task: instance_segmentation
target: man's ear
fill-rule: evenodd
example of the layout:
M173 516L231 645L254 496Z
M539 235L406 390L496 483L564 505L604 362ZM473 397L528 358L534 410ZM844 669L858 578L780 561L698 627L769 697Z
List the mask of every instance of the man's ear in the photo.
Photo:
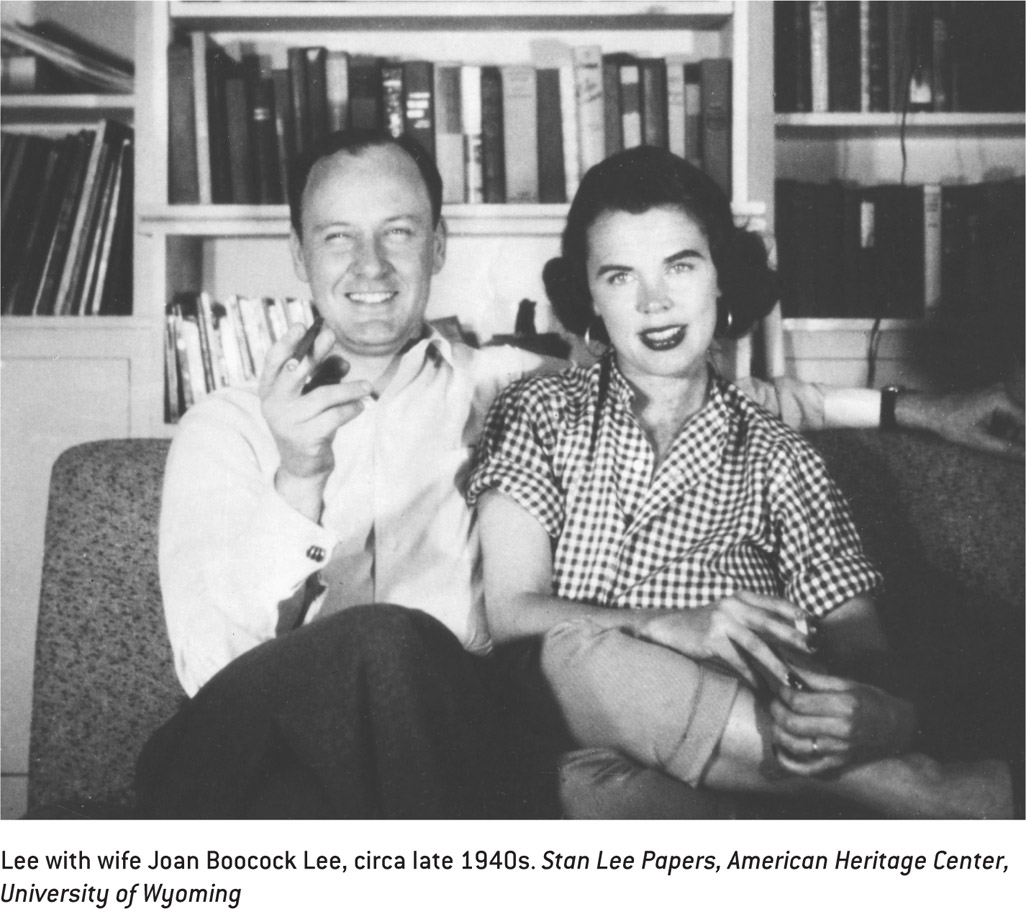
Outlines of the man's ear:
M440 217L439 222L434 231L433 274L437 274L442 268L445 262L447 239L447 225L444 217Z
M294 270L298 278L303 282L308 284L309 280L303 255L302 243L296 233L294 228L290 229L289 244L290 251L292 258Z

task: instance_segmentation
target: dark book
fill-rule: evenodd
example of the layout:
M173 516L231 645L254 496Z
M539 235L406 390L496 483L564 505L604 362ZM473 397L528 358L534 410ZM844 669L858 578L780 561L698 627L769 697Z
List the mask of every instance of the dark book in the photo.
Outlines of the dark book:
M909 110L919 112L933 110L933 4L929 2L912 3L909 15L909 37L910 71L908 95Z
M604 127L607 157L624 149L622 119L622 109L620 91L620 66L623 54L604 54L602 58Z
M250 205L259 202L256 185L254 156L251 141L245 80L241 77L228 78L225 84L225 94L227 125L227 138L230 166L231 192L230 201L236 204Z
M501 71L497 66L482 66L481 71L481 99L482 135L481 145L483 202L488 203L502 203L506 201L506 191Z
M861 107L860 21L859 3L848 0L833 0L827 4L828 72L829 83L828 94L830 111L843 112L859 111Z
M24 146L17 170L13 175L10 187L6 187L4 219L2 236L2 253L0 273L4 312L9 311L10 290L18 276L24 261L24 243L31 224L38 212L40 194L52 141L41 136L22 135L17 138Z
M639 61L642 99L642 134L644 144L664 148L668 148L666 64L662 58L646 58Z
M240 66L220 45L210 41L207 48L207 106L212 200L214 204L229 203L233 200L232 168L232 157L228 131L227 81L231 78L242 77Z
M311 145L320 140L328 131L329 127L326 68L326 49L322 47L309 47L305 49L306 64L305 68L307 84L306 97L309 115L309 133L308 140Z
M279 168L279 179L284 199L288 200L291 167L296 158L295 130L289 71L285 69L274 69L271 74L274 96L274 114L276 149Z
M377 57L365 55L353 55L350 59L349 79L351 124L353 128L380 129L383 125L382 86L381 81L381 65Z
M403 91L404 131L418 142L432 158L436 159L434 106L434 66L432 62L424 60L415 60L402 63L403 77Z
M278 154L277 130L275 118L275 95L273 77L266 74L259 57L255 55L247 55L243 60L246 77L247 114L256 197L258 202L268 204L282 204L285 199Z
M130 143L125 146L121 169L121 185L117 200L116 224L110 247L106 279L100 298L98 309L99 314L125 316L132 315L134 279L133 267L134 227L134 144Z
M780 113L790 113L799 111L798 100L798 61L797 56L799 52L797 22L803 12L807 16L807 4L790 0L779 0L773 4L774 26L774 111Z
M545 68L537 70L538 122L539 201L543 203L566 203L566 185L561 128L562 120L560 101L560 76L558 68Z
M998 360L1007 352L1007 363L1015 356L1020 363L1023 357L1024 311L1023 301L1026 296L1024 259L1026 214L1026 191L1022 177L984 183L983 190L984 221L981 246L983 257L981 270L986 280L986 290L983 298L977 301L974 318L982 325Z
M127 159L133 155L133 141L127 137L119 150L117 161L112 173L107 197L105 201L104 226L101 240L97 246L95 263L87 280L85 299L83 307L85 313L91 315L100 314L105 290L110 277L111 254L114 244L114 240L124 215L121 205L121 194L125 192L124 173Z
M710 58L700 61L700 74L702 89L702 150L704 169L720 186L729 198L731 194L731 119L732 115L731 98L731 61L726 58Z
M870 225L864 216L870 214L862 208L864 189L858 185L841 182L839 193L840 212L839 219L841 235L842 262L840 303L837 315L841 317L854 318L864 317L868 311L867 289L865 285L866 264L864 263L865 251L863 243L867 238Z
M981 184L962 184L958 185L942 185L941 242L942 246L941 269L941 301L940 310L945 316L957 318L972 317L984 294L984 285L982 263L982 215L984 195Z
M290 47L287 51L287 62L291 100L291 107L293 122L293 150L294 160L302 156L309 146L311 133L309 105L307 95L306 56L303 47Z
M923 280L924 242L922 186L894 185L877 186L867 189L867 197L873 206L874 268L871 285L867 294L871 307L867 315L877 318L921 318L924 314L924 284Z
M168 113L169 121L168 178L168 201L172 204L198 204L200 200L196 134L193 53L191 41L177 40L168 46Z
M1026 105L1023 43L1025 3L1020 2L959 2L954 5L950 35L950 51L952 62L952 106L955 111L976 112L1022 112Z
M75 315L90 315L95 314L91 307L95 287L98 280L102 282L103 278L100 273L105 245L110 239L116 218L115 196L120 188L120 176L125 146L130 140L126 137L119 145L111 148L108 165L103 176L102 192L92 233L77 295Z
M622 142L625 149L641 146L644 140L642 85L641 68L637 60L627 57L620 63L620 90L621 134Z
M383 62L381 68L381 90L385 127L389 134L395 138L403 135L405 127L405 117L403 95L403 66L397 62Z
M839 181L834 180L827 183L814 185L815 201L814 219L817 244L815 259L814 286L814 297L816 304L816 315L827 317L842 317L848 314L846 310L849 302L845 294L845 268L843 187Z
M69 169L69 178L51 241L32 311L34 315L50 315L55 313L58 292L68 253L70 238L81 199L84 180L96 139L96 130L81 130L76 137L76 146Z
M862 110L872 112L880 112L889 110L890 98L889 75L888 4L879 0L870 0L863 5L865 20L864 34L863 63L865 85Z
M818 209L816 186L808 182L785 179L776 180L776 223L778 270L781 292L781 305L783 316L790 318L803 318L818 315L818 310L815 289L815 281L818 237L816 219Z
M889 110L901 113L908 107L912 64L911 3L905 2L888 2L887 7L888 53L888 82Z
M45 262L51 236L55 227L67 181L69 163L74 152L75 140L70 136L51 144L44 157L45 162L42 176L36 188L38 195L36 204L32 206L32 218L26 229L7 231L3 234L4 244L4 259L0 276L3 289L3 314L30 315ZM16 253L8 252L7 241L12 237L24 236L23 246Z
M935 0L931 4L933 13L932 20L932 103L934 111L943 112L952 111L952 59L950 49L950 32L952 25L951 19L953 3L942 0Z

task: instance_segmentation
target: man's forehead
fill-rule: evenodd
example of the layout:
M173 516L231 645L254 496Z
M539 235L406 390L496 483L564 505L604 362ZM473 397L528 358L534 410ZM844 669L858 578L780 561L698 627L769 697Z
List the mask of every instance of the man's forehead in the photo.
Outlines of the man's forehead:
M390 197L407 201L416 200L418 208L422 206L430 210L430 198L425 181L412 157L398 146L387 145L369 147L358 152L340 151L319 160L313 166L304 192L305 208L310 205L312 193L319 198L326 198L325 190L330 191L332 187L345 185L348 194L353 191L361 195L365 193L380 201Z

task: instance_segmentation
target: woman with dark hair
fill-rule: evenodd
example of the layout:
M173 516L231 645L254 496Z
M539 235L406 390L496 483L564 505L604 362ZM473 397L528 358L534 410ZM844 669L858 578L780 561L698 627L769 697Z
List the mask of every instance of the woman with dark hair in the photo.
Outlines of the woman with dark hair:
M759 237L735 227L727 198L707 175L666 151L645 147L614 155L585 174L568 216L561 258L548 263L544 277L557 314L568 328L607 339L611 348L594 367L518 382L498 399L489 416L467 494L478 505L489 626L496 643L543 635L542 666L573 736L585 750L569 756L572 769L593 770L594 815L644 813L622 799L656 791L656 802L673 789L676 811L703 815L723 810L698 790L836 795L882 814L905 816L1010 816L1013 807L1008 767L994 760L950 767L909 751L916 723L910 703L888 692L887 650L871 595L882 579L864 555L845 503L813 449L718 375L708 361L715 338L743 335L775 302L774 279Z

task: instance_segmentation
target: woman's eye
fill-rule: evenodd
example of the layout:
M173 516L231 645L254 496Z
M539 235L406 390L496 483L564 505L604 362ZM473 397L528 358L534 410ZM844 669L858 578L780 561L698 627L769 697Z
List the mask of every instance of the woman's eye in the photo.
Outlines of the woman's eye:
M689 272L694 269L694 263L685 260L672 263L669 270L673 274L681 274Z
M629 272L612 272L607 277L607 283L614 285L622 285L627 283L630 277Z

